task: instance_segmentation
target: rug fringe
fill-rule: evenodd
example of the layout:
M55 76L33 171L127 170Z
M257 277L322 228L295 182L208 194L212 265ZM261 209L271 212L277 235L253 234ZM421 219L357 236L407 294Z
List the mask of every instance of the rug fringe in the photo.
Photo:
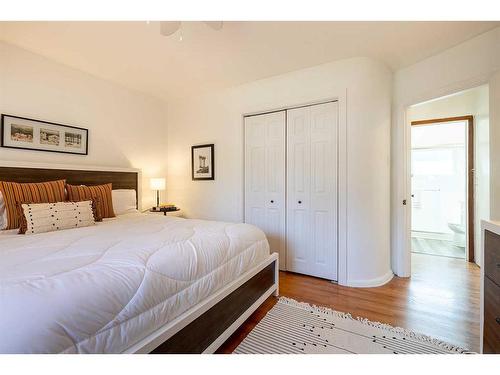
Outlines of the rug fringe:
M407 337L431 344L447 350L456 352L462 354L473 354L475 353L463 348L418 332L400 327L395 327L384 323L371 321L366 318L357 317L353 318L351 314L337 311L327 307L311 304L304 302L300 302L288 297L280 296L278 303L282 303L287 305L305 309L312 309L318 312L334 316L339 318L357 321L365 325L386 330L386 331L403 335Z

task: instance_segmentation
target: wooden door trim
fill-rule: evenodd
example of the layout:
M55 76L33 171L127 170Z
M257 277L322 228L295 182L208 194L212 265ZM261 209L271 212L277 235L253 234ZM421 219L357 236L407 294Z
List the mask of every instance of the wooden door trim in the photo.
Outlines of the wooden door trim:
M463 116L451 117L444 118L430 119L415 121L411 121L411 126L422 126L448 122L467 121L467 188L468 192L467 197L467 212L468 224L467 228L468 236L468 252L467 260L470 262L474 262L475 247L475 239L474 224L475 214L474 210L475 206L474 193L474 117L471 115L467 115Z

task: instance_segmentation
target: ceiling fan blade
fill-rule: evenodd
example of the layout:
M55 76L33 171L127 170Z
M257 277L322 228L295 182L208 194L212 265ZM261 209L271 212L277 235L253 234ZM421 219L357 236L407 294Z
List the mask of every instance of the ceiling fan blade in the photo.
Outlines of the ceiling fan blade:
M222 29L223 25L223 21L204 21L205 24L214 30L218 31Z
M160 34L164 36L169 36L175 33L179 29L181 25L181 21L161 21L160 24Z

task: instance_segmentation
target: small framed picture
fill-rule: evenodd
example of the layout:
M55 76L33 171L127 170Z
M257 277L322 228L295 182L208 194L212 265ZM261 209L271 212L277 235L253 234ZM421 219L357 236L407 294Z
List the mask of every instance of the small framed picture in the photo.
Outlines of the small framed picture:
M207 144L203 145L192 146L192 180L214 180L215 175L214 172L214 167L215 163L214 156L214 144Z
M3 114L1 116L1 147L12 148L41 151L88 155L88 129L33 119Z

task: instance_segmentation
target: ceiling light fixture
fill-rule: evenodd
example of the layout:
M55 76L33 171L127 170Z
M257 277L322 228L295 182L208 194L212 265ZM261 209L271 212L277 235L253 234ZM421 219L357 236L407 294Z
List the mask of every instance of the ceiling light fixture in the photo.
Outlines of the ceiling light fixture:
M160 34L164 36L170 36L177 32L177 31L181 29L182 23L181 21L160 21ZM207 26L216 31L222 30L223 25L223 21L203 21ZM182 41L182 33L179 38L179 40Z

